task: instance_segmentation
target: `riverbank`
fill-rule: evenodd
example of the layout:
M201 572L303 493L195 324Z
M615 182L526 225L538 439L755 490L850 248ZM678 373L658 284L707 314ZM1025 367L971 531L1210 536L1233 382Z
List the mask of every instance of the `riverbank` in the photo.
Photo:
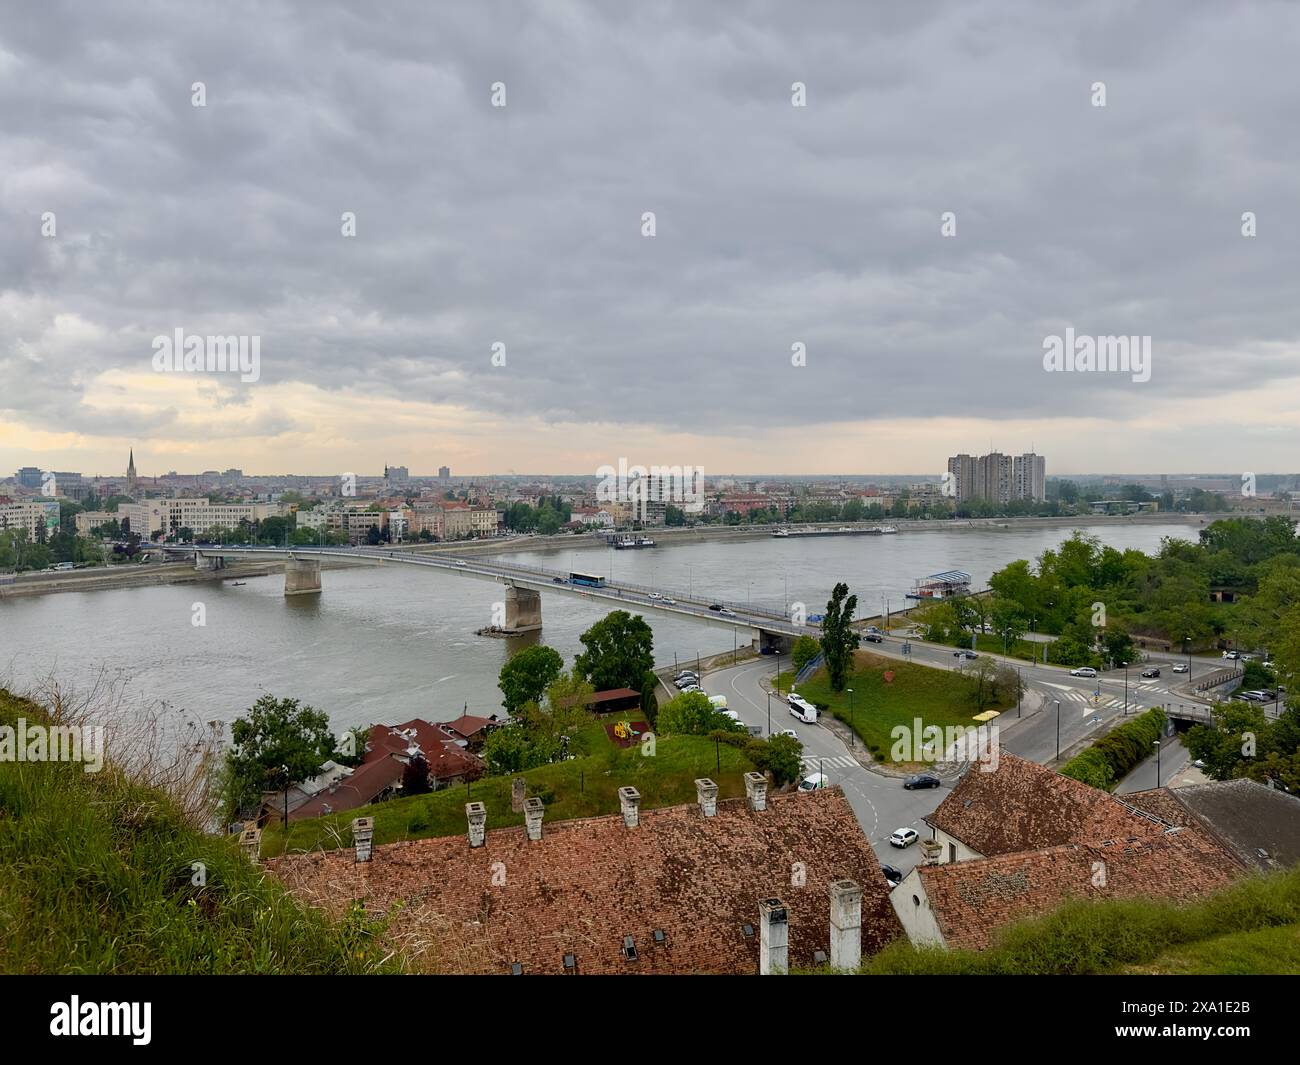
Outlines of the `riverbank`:
M86 592L148 586L188 584L240 580L283 573L285 562L270 560L256 563L236 563L219 570L196 570L191 562L133 564L60 572L39 572L18 574L11 583L0 582L0 599L23 598L65 592ZM322 569L333 569L353 565L345 562L325 562Z

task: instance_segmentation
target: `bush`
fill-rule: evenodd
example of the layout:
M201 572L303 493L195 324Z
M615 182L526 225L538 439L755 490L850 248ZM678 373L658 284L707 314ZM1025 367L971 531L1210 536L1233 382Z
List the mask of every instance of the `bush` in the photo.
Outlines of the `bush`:
M1110 789L1148 756L1155 741L1159 738L1166 720L1162 710L1155 707L1102 737L1089 748L1070 760L1061 770L1061 774L1099 788Z
M820 652L819 644L812 636L802 635L795 641L792 651L792 661L796 673L817 656Z

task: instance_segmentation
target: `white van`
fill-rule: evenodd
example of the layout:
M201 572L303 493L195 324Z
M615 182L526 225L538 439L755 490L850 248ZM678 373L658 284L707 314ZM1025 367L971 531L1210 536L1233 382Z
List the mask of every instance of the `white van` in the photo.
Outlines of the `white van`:
M806 723L815 723L818 718L818 711L814 706L795 693L791 693L788 699L789 712L799 720Z
M798 786L801 791L810 791L820 789L828 786L829 782L826 776L820 773L813 773L803 778Z
M722 714L721 715L735 722L740 723L741 721L740 715L736 712L730 710L722 709L718 711Z
M729 704L726 695L709 696L710 705L717 710L725 710Z

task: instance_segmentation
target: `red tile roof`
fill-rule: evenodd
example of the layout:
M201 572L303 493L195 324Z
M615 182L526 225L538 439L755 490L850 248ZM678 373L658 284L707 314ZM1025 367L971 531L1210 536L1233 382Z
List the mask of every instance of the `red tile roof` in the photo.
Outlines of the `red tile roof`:
M482 717L464 714L453 721L442 723L442 727L450 730L466 740L484 730L502 723L494 717Z
M981 950L992 944L999 929L1011 923L1043 915L1070 899L1155 898L1189 902L1226 885L1244 873L1243 865L1207 833L1195 828L1182 828L1110 843L1072 844L970 861L918 867L917 871L931 911L948 947ZM894 901L903 908L915 905L910 875L894 893Z
M1158 834L1162 826L1151 818L1143 817L1106 792L1061 775L1048 768L1002 751L995 771L986 772L981 764L973 765L926 822L985 857L1074 843Z
M376 911L401 901L406 904L389 929L431 971L505 973L517 961L526 973L562 973L564 954L575 953L582 973L756 973L759 900L778 896L789 906L791 966L811 966L815 950L829 951L829 882L848 876L863 886L863 952L873 953L901 931L876 856L838 788L818 792L769 796L767 810L753 814L743 800L721 800L716 817L705 818L695 805L641 811L639 827L629 830L619 815L545 824L541 841L529 841L522 827L488 831L484 846L472 849L464 835L376 846L371 863L355 863L352 850L318 852L270 860L266 865L306 900L338 912L357 898ZM624 936L633 935L639 961L626 960L620 951ZM666 945L654 946L655 929L666 932ZM741 933L746 923L756 928L751 939Z
M340 780L334 788L324 790L290 811L288 820L293 821L339 811L351 810L370 803L401 781L405 765L395 758L386 756L356 766L350 776Z

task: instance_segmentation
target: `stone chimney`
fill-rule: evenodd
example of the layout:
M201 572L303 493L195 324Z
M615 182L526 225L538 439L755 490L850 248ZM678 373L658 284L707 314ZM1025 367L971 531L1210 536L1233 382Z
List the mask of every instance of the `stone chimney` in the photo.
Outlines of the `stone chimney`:
M920 849L924 857L922 864L929 865L939 864L941 854L942 854L942 844L936 839L929 839L920 841Z
M512 779L512 791L511 796L512 808L512 812L518 813L523 811L526 796L527 784L526 778L521 777L517 777Z
M618 789L621 811L626 827L635 828L639 825L639 806L641 797L639 791L635 787L625 786Z
M468 836L471 848L481 847L485 841L487 813L485 805L480 801L466 803L465 807L468 823Z
M830 965L833 969L856 970L861 962L861 932L862 888L858 883L850 879L831 881L829 888L830 902Z
M531 797L524 801L523 808L527 836L529 840L537 841L542 839L543 829L544 803L539 797Z
M755 812L764 811L766 807L767 781L764 774L757 772L745 772L744 777L747 799L751 810Z
M716 815L719 786L709 778L698 778L694 781L697 791L697 797L701 812L706 817L712 817Z
M239 843L244 854L252 864L259 864L260 850L262 833L260 829L254 828L248 828L241 833Z
M353 819L351 827L355 850L355 862L367 862L371 861L374 823L373 817L361 817Z
M759 967L760 975L784 974L788 971L789 937L787 907L780 898L769 898L759 902L760 918L760 948Z

